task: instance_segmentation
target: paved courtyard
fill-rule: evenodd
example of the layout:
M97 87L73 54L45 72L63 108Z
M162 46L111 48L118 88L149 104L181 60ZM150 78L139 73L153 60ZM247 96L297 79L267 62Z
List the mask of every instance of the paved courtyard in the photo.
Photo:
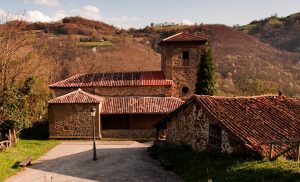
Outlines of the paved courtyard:
M98 160L93 162L92 158L91 141L65 141L51 150L36 161L34 161L32 166L28 167L23 171L9 178L6 182L52 182L61 182L70 181L74 182L83 181L97 181L106 182L119 181L140 182L144 181L157 182L176 182L182 180L171 171L164 170L160 165L159 162L148 157L146 149L152 144L150 143L140 143L132 141L105 141L97 142L97 152Z

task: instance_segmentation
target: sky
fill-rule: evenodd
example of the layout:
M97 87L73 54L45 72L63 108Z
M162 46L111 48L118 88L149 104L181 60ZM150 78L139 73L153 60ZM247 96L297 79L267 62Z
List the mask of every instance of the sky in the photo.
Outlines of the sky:
M159 23L170 22L186 24L202 23L215 24L223 24L231 26L238 24L241 25L247 24L254 20L259 20L275 14L279 16L287 16L294 13L300 12L300 0L253 0L249 1L235 0L0 0L0 18L2 21L8 18L12 19L16 16L31 22L41 21L46 22L57 21L67 16L79 16L104 22L120 28L142 28L153 23Z

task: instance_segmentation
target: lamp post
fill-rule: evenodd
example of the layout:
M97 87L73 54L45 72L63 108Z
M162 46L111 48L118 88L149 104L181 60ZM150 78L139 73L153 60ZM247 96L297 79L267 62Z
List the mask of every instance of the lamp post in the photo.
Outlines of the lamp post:
M94 107L93 106L90 110L91 118L92 116L93 126L93 159L94 161L97 160L96 151L95 136L95 120L94 118L96 114L96 108Z

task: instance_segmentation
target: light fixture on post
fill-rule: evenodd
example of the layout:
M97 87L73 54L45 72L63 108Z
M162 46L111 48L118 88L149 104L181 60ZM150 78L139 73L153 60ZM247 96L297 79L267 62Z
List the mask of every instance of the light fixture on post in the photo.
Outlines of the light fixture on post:
M90 114L92 118L93 130L93 159L94 161L97 160L96 150L95 137L95 123L96 109L97 108L93 107L90 109Z

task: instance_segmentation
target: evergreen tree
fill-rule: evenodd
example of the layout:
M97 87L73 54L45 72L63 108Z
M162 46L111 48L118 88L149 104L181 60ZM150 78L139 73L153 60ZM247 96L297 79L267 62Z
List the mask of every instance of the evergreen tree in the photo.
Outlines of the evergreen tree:
M201 57L201 61L199 65L197 76L197 78L195 94L202 95L213 95L216 93L215 84L216 84L215 77L215 65L213 61L211 50L208 46L204 51Z

